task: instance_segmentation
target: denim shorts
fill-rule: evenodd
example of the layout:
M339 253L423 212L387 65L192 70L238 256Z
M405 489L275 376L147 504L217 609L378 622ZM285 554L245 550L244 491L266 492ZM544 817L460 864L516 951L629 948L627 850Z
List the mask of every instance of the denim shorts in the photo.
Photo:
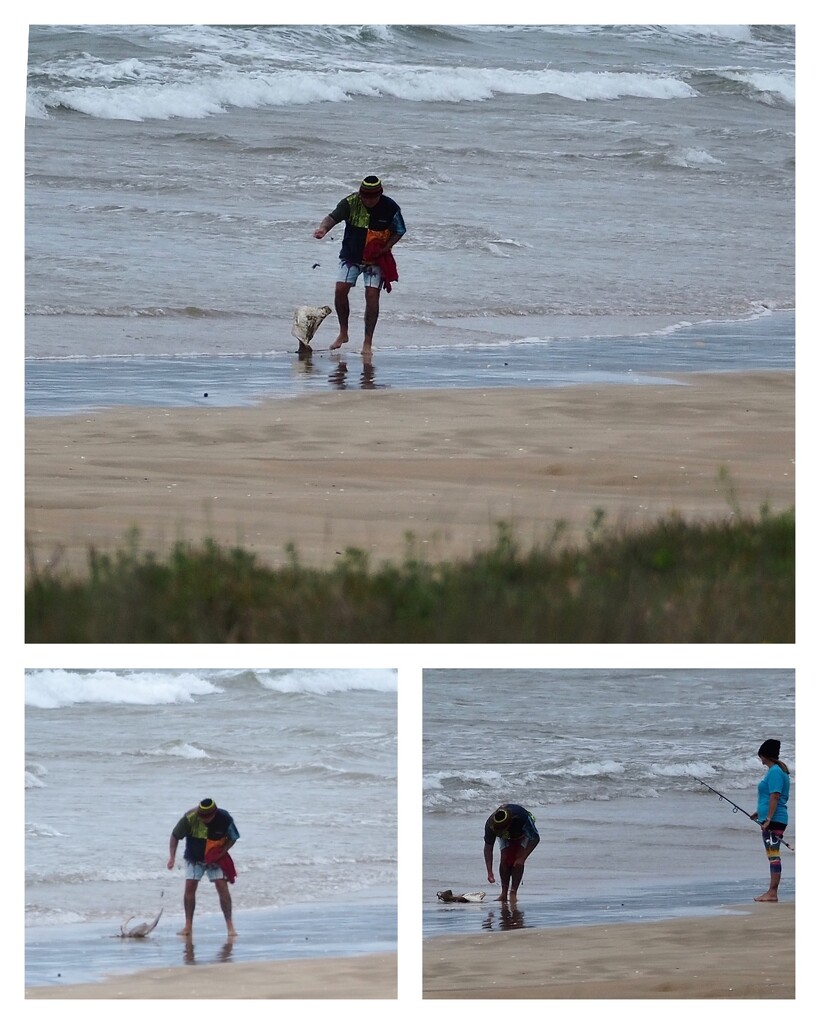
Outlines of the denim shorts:
M224 878L225 877L221 867L216 863L207 864L200 862L185 861L185 876L186 880L190 880L199 881L206 873L209 880L213 882Z
M382 280L381 270L377 265L349 263L340 259L338 273L336 281L340 283L347 283L355 287L359 274L364 274L364 286L379 288Z

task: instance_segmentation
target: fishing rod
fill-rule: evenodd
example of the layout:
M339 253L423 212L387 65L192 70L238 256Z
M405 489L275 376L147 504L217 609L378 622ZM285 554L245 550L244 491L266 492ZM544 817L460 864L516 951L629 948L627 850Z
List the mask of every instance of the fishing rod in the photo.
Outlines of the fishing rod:
M693 778L712 792L721 800L730 804L733 809L733 813L741 812L743 814L762 828L762 824L748 812L730 799L726 795L715 789L696 776L692 776ZM792 852L795 852L793 847L781 837L780 843Z

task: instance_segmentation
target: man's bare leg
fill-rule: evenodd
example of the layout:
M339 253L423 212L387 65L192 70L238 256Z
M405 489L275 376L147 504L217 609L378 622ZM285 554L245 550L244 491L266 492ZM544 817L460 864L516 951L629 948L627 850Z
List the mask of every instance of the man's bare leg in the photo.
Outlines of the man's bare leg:
M190 936L192 933L193 920L196 902L196 892L199 881L188 879L185 882L184 896L183 900L185 919L185 923L183 928L178 934L184 936Z
M379 287L365 287L364 341L362 351L364 356L372 354L372 340L379 314L380 285Z
M232 923L232 901L230 892L228 887L228 883L225 879L215 880L215 885L219 898L220 904L227 927L227 933L229 937L233 937L237 935Z
M342 282L336 282L334 301L340 329L337 339L331 344L330 349L335 350L339 349L342 345L348 341L349 313L349 291L352 285Z
M502 858L499 864L499 877L501 885L501 893L497 900L503 902L507 902L508 898L508 894L511 878L511 873L509 865L505 861L502 854Z
M520 864L514 864L510 871L510 883L509 896L511 901L517 900L517 892L522 880L524 872L524 866L523 862Z

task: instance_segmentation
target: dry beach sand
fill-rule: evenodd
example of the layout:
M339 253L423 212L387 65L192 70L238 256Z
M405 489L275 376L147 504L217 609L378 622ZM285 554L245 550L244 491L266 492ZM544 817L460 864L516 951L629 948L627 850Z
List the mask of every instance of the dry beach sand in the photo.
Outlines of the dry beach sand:
M435 999L791 999L795 997L795 910L794 903L736 908L740 913L724 916L552 929L527 929L458 937L436 937L424 942L424 997Z
M296 960L261 963L241 963L169 968L144 971L95 983L31 988L25 993L28 999L381 999L395 999L397 992L397 954L374 954L354 957Z
M292 542L303 564L330 565L348 546L364 549L373 564L404 558L411 533L417 554L432 561L464 556L493 543L499 522L509 523L524 546L549 538L557 521L566 521L568 538L581 539L599 508L610 525L646 526L673 511L693 519L726 518L734 500L752 516L764 505L777 512L794 504L794 372L669 375L670 383L567 387L341 392L270 401L254 408L122 408L67 417L32 417L26 421L26 530L28 549L36 567L86 569L88 548L107 551L123 547L130 528L139 529L141 551L162 552L179 540L194 541L209 537L225 545L241 544L268 564L282 564Z

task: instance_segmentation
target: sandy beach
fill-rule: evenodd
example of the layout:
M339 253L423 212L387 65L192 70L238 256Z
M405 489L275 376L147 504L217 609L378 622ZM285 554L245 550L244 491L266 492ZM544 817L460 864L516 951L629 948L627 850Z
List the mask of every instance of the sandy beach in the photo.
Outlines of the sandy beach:
M62 986L35 987L26 991L26 998L33 999L362 999L395 999L397 992L397 954L382 954L352 957L259 963L224 964L151 970L112 978L102 982Z
M669 376L669 384L326 393L243 408L123 408L66 417L29 417L26 422L26 534L30 557L38 568L85 570L89 548L108 552L123 547L130 529L138 528L140 550L161 553L180 540L194 542L207 537L226 545L242 544L267 564L282 564L292 542L302 564L329 565L349 546L363 549L375 565L405 556L410 534L417 554L432 561L464 556L493 543L499 522L509 523L525 546L549 538L558 520L567 523L566 538L581 539L599 508L610 525L641 526L672 512L699 519L726 517L735 501L751 515L765 505L775 512L794 505L794 372L764 372Z
M431 999L793 999L795 994L795 910L793 902L776 905L735 908L731 915L678 919L645 923L519 930L426 940L424 947L424 997ZM25 993L28 999L286 999L396 998L396 954L386 954L337 959L216 965L145 971L96 983L32 988Z
M424 997L432 999L793 999L795 994L795 930L794 903L736 908L737 914L641 923L546 929L509 930L499 933L428 939L424 946Z

